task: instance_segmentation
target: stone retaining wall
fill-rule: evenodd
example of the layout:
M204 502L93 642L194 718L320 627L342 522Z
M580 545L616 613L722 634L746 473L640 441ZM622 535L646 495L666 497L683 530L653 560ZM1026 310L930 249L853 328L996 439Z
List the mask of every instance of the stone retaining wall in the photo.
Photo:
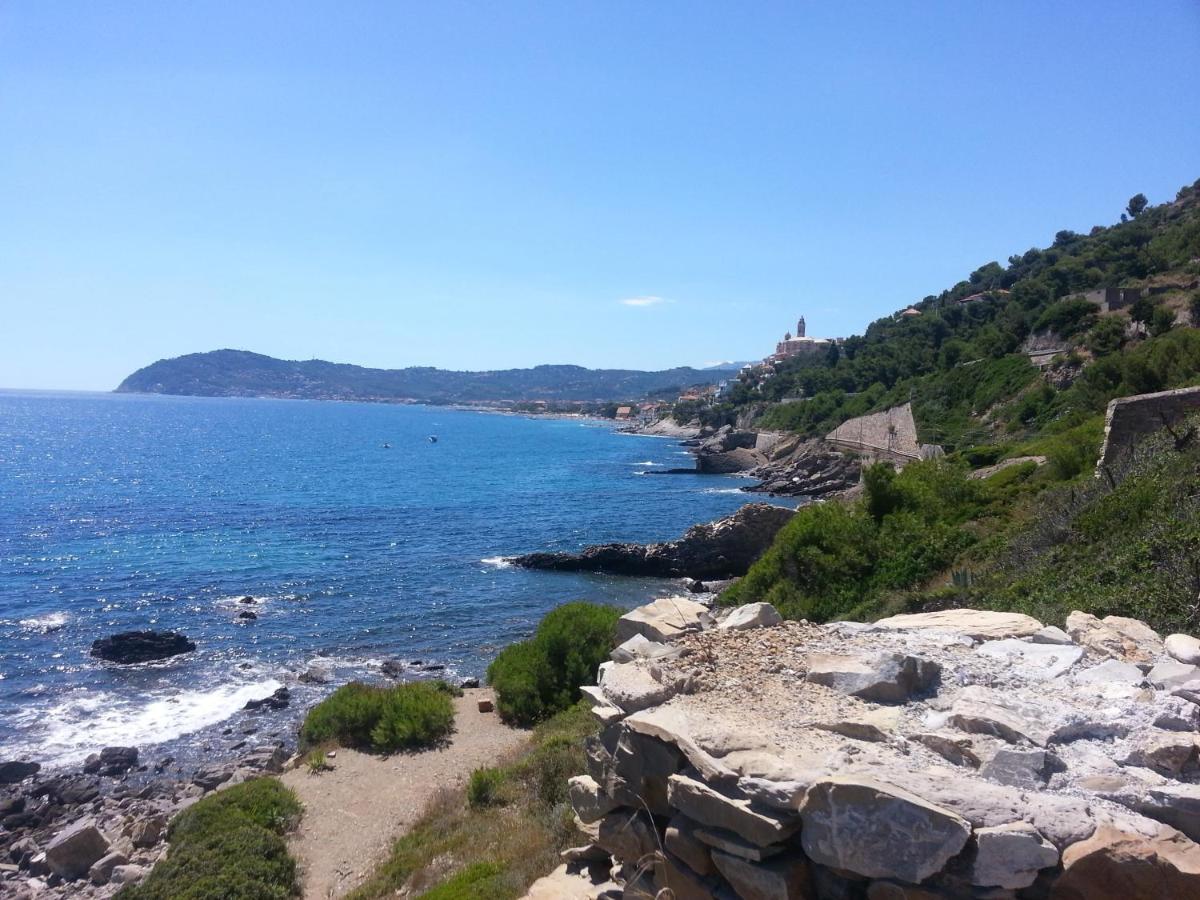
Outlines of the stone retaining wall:
M1121 461L1142 439L1166 427L1172 426L1200 409L1200 387L1194 387L1133 396L1110 401L1106 412L1105 436L1096 472Z
M581 864L606 865L614 883L596 896L666 900L935 900L942 897L988 900L1197 900L1200 896L1200 705L1200 641L1180 634L1164 640L1137 620L1072 614L1064 632L1022 615L961 610L895 618L871 625L783 623L765 603L741 608L715 626L703 606L681 599L638 610L621 634L634 636L602 668L599 688L587 689L605 729L587 745L588 774L571 780L570 799L592 843L564 854Z

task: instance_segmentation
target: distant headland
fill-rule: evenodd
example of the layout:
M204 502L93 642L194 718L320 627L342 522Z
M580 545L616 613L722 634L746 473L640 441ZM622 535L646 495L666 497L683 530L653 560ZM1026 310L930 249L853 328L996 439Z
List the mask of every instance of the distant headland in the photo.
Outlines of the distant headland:
M654 372L618 369L589 369L572 365L542 365L531 368L472 372L423 367L378 369L318 360L290 361L241 350L224 349L161 360L132 373L116 388L116 392L225 397L258 397L395 402L472 403L536 401L609 401L660 394L673 399L683 388L711 384L730 373L724 369L680 367Z

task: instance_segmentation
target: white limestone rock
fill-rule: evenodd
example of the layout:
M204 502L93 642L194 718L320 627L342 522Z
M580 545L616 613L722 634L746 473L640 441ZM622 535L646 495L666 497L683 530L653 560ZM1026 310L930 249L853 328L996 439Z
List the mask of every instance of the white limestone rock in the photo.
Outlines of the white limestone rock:
M1029 637L1043 629L1043 624L1029 616L1023 614L969 609L953 609L934 612L898 615L882 619L874 623L875 629L890 630L905 630L928 629L947 631L967 636L979 640Z
M982 643L976 649L977 653L998 659L1007 660L1026 669L1035 677L1045 679L1057 677L1069 671L1083 656L1083 649L1068 641L1068 646L1054 643L1038 643L1010 638Z
M735 609L717 625L720 629L731 630L742 630L754 628L774 626L783 621L782 616L771 604L759 602L744 605Z
M978 886L1016 890L1032 885L1041 869L1057 866L1060 852L1031 825L1020 822L1000 826L979 828L974 832L977 850L971 873L971 882Z
M1177 633L1168 636L1164 641L1165 652L1175 660L1184 664L1200 666L1200 639L1186 634Z
M701 630L711 624L711 616L707 607L684 597L658 598L651 603L630 611L618 620L615 630L615 637L618 644L622 644L638 633L650 641L668 643L685 634Z

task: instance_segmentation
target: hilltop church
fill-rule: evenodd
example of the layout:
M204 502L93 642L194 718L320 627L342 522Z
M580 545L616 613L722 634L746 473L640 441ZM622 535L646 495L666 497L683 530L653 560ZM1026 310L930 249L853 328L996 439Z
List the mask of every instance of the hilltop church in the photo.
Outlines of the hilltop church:
M781 362L796 356L813 354L826 351L833 344L840 343L840 339L815 338L807 337L805 320L802 315L797 322L795 337L790 332L786 333L782 341L778 342L774 354L764 361L768 363Z

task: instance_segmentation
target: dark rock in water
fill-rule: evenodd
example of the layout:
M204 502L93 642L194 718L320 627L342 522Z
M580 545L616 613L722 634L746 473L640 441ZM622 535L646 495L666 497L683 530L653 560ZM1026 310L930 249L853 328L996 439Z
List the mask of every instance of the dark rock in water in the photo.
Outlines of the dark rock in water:
M124 664L133 664L168 658L195 650L197 645L183 635L175 632L143 631L132 631L116 634L93 642L90 655L104 660Z
M468 677L460 680L460 687L465 689L470 688L478 688L480 685L480 681L478 678Z
M7 761L0 764L0 784L15 784L37 773L41 767L39 763L24 761Z
M290 693L286 687L281 687L268 697L256 700L248 701L242 709L252 711L281 710L287 708L290 703Z
M404 674L408 666L403 660L390 659L383 662L381 666L381 671L383 675L393 678L397 678ZM418 661L415 665L421 665Z
M249 611L244 611L239 613L237 617L240 620L256 620L258 617L256 613Z
M699 580L693 579L688 581L686 587L690 593L703 593L706 589L704 583Z
M240 603L245 604L254 604L258 601L252 596L243 596L239 601Z
M422 671L428 672L432 672L443 671L446 667L442 664L438 664L432 663L422 667Z
M98 754L93 754L87 758L83 767L83 772L87 774L98 774L112 776L123 774L137 765L138 755L138 749L130 747L109 747L104 749Z
M579 553L534 553L516 557L513 563L527 568L563 571L592 571L641 576L711 579L745 574L751 565L771 544L776 534L794 515L794 510L761 503L745 505L730 517L692 527L677 541L645 545L635 544L607 544L588 547Z

